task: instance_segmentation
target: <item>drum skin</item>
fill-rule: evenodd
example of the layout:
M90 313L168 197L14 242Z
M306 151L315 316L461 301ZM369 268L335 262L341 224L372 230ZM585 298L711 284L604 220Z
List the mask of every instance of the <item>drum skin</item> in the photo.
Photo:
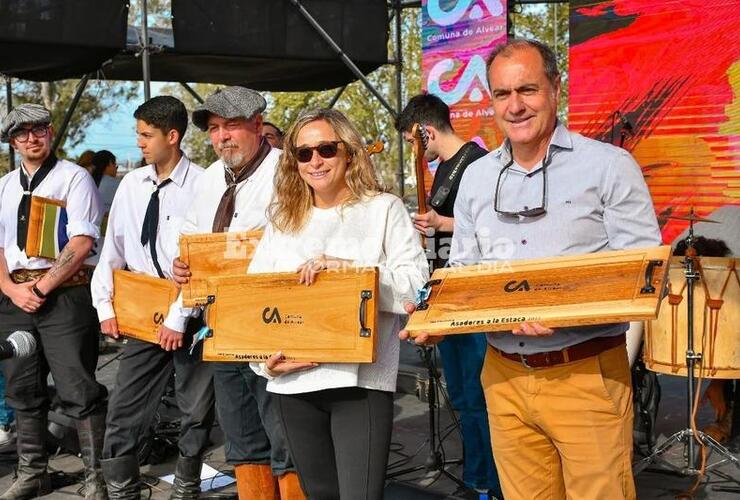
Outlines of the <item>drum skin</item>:
M740 379L740 276L735 258L720 258L700 257L698 268L700 277L694 286L694 337L693 350L702 355L702 359L697 365L695 375L707 378L728 379ZM673 257L669 272L669 295L663 299L658 319L646 323L644 360L648 369L665 374L687 376L686 355L688 339L687 288L682 257Z

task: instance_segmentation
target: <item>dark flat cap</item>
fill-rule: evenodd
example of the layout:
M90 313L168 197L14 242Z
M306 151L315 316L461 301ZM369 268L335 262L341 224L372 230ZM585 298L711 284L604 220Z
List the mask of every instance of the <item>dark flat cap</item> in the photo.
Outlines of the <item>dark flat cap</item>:
M203 131L207 130L207 123L210 113L227 119L242 117L246 119L251 119L255 114L260 113L266 109L266 101L262 95L255 91L244 87L236 86L230 86L218 90L206 98L206 100L195 109L192 114L192 120L193 124Z
M50 113L44 106L30 103L26 103L18 106L11 110L2 120L0 124L0 140L3 142L9 142L10 136L25 125L47 124L51 123L51 117Z

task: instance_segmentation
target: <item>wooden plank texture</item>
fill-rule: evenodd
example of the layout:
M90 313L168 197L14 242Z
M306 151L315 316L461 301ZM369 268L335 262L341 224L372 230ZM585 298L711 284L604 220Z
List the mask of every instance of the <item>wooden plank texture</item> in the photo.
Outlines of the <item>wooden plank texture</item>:
M114 288L113 305L119 330L124 335L148 342L157 343L157 333L168 312L170 304L176 300L179 291L172 281L123 270L114 270Z
M431 291L428 301L429 307L413 313L406 328L415 336L419 332L428 332L434 335L502 331L509 331L522 322L539 322L548 327L570 326L653 319L657 316L661 292L666 278L670 246L653 248L607 252L585 255L506 262L496 262L492 264L438 269L433 274ZM640 293L645 284L645 275L650 261L661 262L654 270L651 282L654 292Z
M247 232L219 233L210 233L182 235L180 239L180 259L189 265L191 276L189 282L182 287L183 305L189 307L206 304L207 294L207 279L211 277L238 276L246 274L251 259L264 231L249 231Z
M206 321L212 332L212 337L206 339L202 358L212 361L261 361L280 350L289 360L323 362L374 362L377 328L378 274L376 268L355 271L321 273L313 285L298 284L298 275L294 273L253 274L237 277L212 278L208 280L208 293L215 297L215 301L207 306ZM366 336L361 335L360 309L365 301L365 326L370 330ZM370 292L371 296L363 301L362 293Z

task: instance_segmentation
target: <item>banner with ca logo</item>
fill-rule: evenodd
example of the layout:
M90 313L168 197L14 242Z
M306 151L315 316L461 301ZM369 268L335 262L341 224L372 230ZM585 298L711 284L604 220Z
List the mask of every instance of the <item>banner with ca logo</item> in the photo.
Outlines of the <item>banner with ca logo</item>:
M506 2L502 0L422 0L422 52L423 88L430 93L437 95L450 107L453 126L458 134L466 140L474 140L489 150L499 146L503 136L495 127L490 102L490 94L487 82L485 62L488 55L496 46L506 41Z

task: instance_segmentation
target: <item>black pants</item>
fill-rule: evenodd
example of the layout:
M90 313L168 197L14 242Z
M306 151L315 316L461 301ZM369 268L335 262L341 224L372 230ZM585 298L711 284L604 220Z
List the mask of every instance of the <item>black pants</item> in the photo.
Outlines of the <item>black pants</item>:
M294 395L275 395L291 453L304 491L310 500L382 500L393 421L393 393L354 387L328 390Z
M97 317L92 304L89 290L85 285L55 289L36 313L29 314L17 307L7 296L0 294L0 338L4 340L12 333L19 330L29 331L35 336L38 344L36 353L26 358L7 359L1 363L6 380L6 399L17 412L39 417L47 414L50 403L47 384L48 373L51 372L63 413L72 418L79 419L105 409L106 388L97 382L94 375L98 357L98 338Z
M182 413L180 435L178 442L180 454L186 457L201 457L209 443L209 435L214 419L214 397L212 367L210 363L202 361L201 344L197 347L192 356L188 353L193 333L203 324L198 320L191 320L185 333L183 347L175 351L165 351L159 345L130 339L124 347L117 374L115 388L109 401L103 455L105 459L137 454L139 448L154 418L162 396L174 370L176 401Z
M274 475L279 476L287 472L295 470L290 456L273 395L266 390L267 380L254 372L247 363L214 363L214 380L218 418L225 437L225 457L229 464L270 464Z

